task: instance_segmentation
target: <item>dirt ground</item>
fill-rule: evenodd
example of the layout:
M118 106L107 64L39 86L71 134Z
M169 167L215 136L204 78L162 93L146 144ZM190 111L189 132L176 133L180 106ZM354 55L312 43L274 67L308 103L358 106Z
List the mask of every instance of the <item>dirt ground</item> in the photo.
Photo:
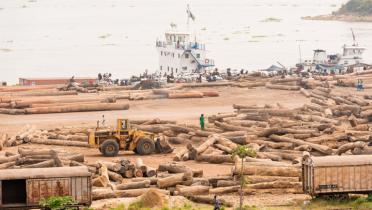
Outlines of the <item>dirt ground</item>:
M296 91L271 90L264 88L248 89L228 87L213 88L220 93L220 97L193 99L167 99L136 101L127 101L130 105L130 110L124 111L89 112L54 114L26 115L0 115L0 132L4 132L9 134L13 134L24 125L29 124L33 124L38 128L45 129L66 126L96 125L96 121L101 119L104 114L107 125L114 125L117 118L141 119L150 119L157 118L171 120L175 120L180 123L198 124L198 120L201 113L203 113L207 116L218 113L233 111L232 104L261 105L279 103L285 107L292 108L299 107L310 100ZM249 196L248 202L252 205L285 205L295 200L309 198L304 195L258 195L254 196ZM232 165L226 164L212 164L198 163L194 161L188 161L184 163L194 169L203 169L204 176L208 176L230 174ZM113 158L102 157L98 150L86 148L36 145L26 145L34 148L47 147L81 153L84 154L88 162L94 162L97 160L109 160ZM154 155L141 157L145 163L153 167L157 167L161 163L165 163L172 160L173 154L156 154ZM121 152L119 157L126 157L133 161L139 156L129 152ZM15 151L18 147L6 148L5 151ZM176 147L174 152L177 152L183 146L181 145ZM234 200L238 201L235 195Z

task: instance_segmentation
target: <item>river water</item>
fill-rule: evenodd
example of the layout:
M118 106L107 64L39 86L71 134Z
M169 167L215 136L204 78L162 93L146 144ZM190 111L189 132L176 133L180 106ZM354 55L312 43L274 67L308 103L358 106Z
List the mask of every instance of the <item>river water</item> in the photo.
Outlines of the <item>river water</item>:
M347 0L206 0L12 0L0 0L0 80L6 80L11 83L16 83L19 77L84 76L96 76L98 72L111 72L115 78L123 78L140 73L147 69L151 72L158 68L158 57L155 47L156 38L162 39L171 22L176 23L180 29L186 26L186 5L189 3L196 18L195 22L190 22L190 27L206 45L209 57L213 58L217 67L226 68L262 69L278 62L291 67L300 60L299 45L303 59L312 57L313 49L321 48L330 53L340 53L342 44L352 44L351 27L355 31L358 43L370 49L365 52L365 61L372 62L372 23L353 23L329 21L315 21L301 20L303 16L327 14L336 9ZM271 17L276 21L265 21Z

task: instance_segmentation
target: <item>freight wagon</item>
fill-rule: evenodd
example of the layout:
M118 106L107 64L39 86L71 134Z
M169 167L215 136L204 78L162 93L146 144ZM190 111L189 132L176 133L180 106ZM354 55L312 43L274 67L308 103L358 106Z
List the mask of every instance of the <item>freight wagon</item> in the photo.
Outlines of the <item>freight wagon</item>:
M91 175L86 166L80 167L60 167L50 168L8 169L0 170L0 209L9 209L13 208L22 209L28 209L38 207L41 199L53 196L71 196L76 201L78 206L89 206L91 203Z
M304 156L302 162L302 173L303 191L313 196L329 195L344 196L349 193L358 194L368 194L372 193L372 155L348 155L346 156L328 156L320 157Z

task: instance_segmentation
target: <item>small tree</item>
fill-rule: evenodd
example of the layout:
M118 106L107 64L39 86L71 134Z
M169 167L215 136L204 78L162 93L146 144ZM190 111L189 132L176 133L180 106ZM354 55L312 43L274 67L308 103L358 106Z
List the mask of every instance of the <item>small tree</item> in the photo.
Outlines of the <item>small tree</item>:
M243 188L245 184L244 171L244 159L247 157L256 157L256 152L250 147L246 145L241 145L236 148L235 148L232 153L234 158L235 157L238 156L241 160L240 179L240 210L242 210L243 204Z

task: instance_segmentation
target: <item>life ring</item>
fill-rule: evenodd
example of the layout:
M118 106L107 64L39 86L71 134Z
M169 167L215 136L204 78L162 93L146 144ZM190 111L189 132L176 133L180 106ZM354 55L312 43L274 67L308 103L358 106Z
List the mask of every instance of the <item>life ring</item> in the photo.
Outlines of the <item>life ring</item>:
M205 63L208 64L209 64L209 59L205 59Z

